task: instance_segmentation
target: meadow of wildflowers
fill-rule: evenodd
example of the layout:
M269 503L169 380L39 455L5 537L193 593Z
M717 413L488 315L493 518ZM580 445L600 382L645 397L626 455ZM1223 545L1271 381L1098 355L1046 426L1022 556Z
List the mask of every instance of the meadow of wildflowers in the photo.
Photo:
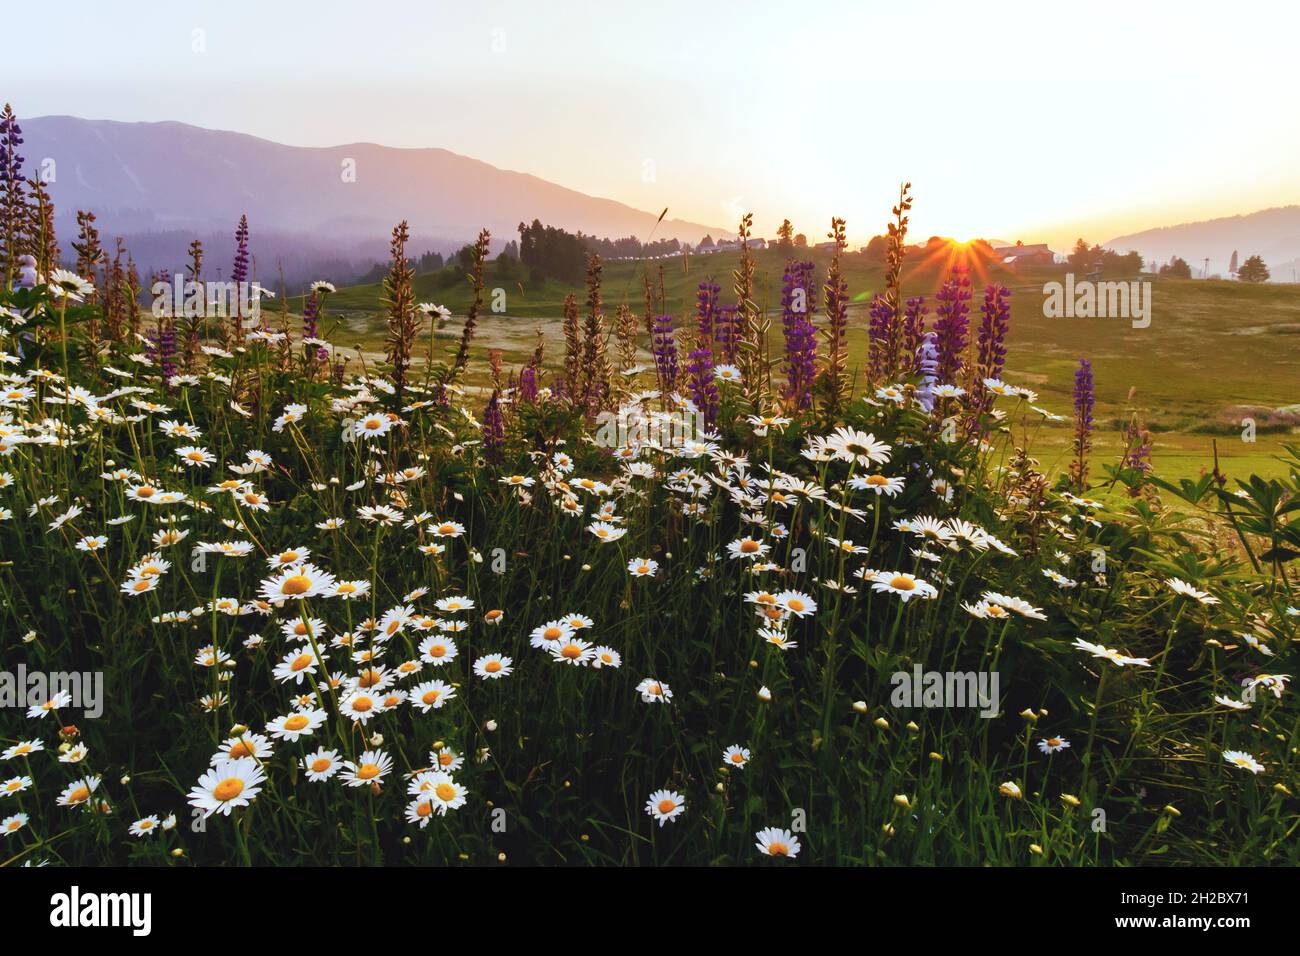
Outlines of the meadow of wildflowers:
M835 264L821 284L807 263L790 261L773 316L757 305L748 256L729 282L702 281L694 314L667 315L647 280L644 303L605 303L598 259L566 306L563 343L541 342L525 367L507 368L473 341L489 237L478 239L472 305L459 344L444 356L430 333L441 310L413 298L405 222L393 230L385 363L348 361L323 337L332 285L314 283L300 316L257 301L230 314L155 314L122 252L106 256L89 213L66 261L52 232L47 197L21 177L18 126L9 113L0 132L0 270L0 861L12 864L864 864L1128 865L1297 863L1297 709L1288 685L1299 621L1291 561L1300 551L1300 451L1291 450L1286 480L1164 482L1150 469L1144 432L1117 462L1091 461L1093 372L1081 357L1072 409L1042 409L1032 391L1006 384L1009 293L958 270L936 290L899 288L910 197L905 190L890 227L890 284L871 304L867 365L852 368L843 345L850 294ZM1060 413L1076 419L1074 466L1054 480L1034 460L1035 423ZM248 220L237 230L232 275L248 278ZM206 252L196 243L186 281L202 280Z

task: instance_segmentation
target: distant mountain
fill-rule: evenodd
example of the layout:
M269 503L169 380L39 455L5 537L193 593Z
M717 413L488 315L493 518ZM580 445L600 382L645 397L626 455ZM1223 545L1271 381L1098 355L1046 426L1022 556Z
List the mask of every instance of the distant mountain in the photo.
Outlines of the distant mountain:
M1300 257L1300 204L1255 211L1250 214L1152 229L1112 239L1102 245L1121 253L1136 249L1146 259L1164 263L1176 255L1185 259L1199 277L1208 257L1210 274L1227 275L1232 252L1236 251L1240 263L1251 255L1260 255L1269 267L1274 281L1291 282Z
M404 149L361 143L324 148L293 147L235 132L209 130L177 122L133 123L52 116L21 119L27 168L33 172L52 159L55 178L50 186L65 247L73 236L71 223L77 209L94 211L104 237L153 233L181 236L231 235L241 213L249 216L255 254L259 235L309 239L317 246L336 242L343 256L380 256L390 229L401 219L409 220L414 251L450 251L473 239L484 226L492 232L495 249L517 236L518 222L534 220L603 237L676 238L693 243L709 232L716 237L727 230L670 218L655 228L657 216L611 200L592 197L527 174L509 171L438 148ZM185 246L180 246L166 266L179 267Z

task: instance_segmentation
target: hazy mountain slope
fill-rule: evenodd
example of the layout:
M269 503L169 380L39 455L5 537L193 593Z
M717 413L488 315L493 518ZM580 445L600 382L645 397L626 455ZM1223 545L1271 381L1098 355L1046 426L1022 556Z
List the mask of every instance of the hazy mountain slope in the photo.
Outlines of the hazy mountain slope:
M1262 210L1249 214L1152 229L1113 239L1103 245L1122 253L1135 249L1146 259L1166 262L1175 254L1189 261L1198 277L1208 256L1210 274L1226 274L1234 250L1241 262L1251 255L1260 255L1273 271L1275 280L1293 282L1291 271L1300 255L1300 204Z
M508 171L441 149L400 149L365 143L319 148L287 146L240 133L208 130L176 122L126 123L57 116L22 120L28 164L54 159L57 178L51 188L60 209L89 208L129 229L227 225L244 212L266 228L313 231L355 238L357 229L390 228L400 218L408 218L415 233L470 239L483 225L504 240L514 237L520 219L534 219L602 236L649 235L657 216L611 200L592 197L529 175ZM667 219L656 234L694 241L719 228Z

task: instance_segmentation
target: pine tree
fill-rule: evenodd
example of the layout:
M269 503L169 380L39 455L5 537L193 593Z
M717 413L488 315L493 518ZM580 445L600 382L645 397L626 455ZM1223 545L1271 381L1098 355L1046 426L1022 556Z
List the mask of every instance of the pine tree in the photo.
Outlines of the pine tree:
M794 230L790 219L785 219L780 227L778 231L778 248L785 253L789 253L793 251L794 245Z
M1252 255L1242 263L1238 272L1238 277L1240 281L1252 283L1260 283L1268 281L1270 273L1266 265L1260 256Z

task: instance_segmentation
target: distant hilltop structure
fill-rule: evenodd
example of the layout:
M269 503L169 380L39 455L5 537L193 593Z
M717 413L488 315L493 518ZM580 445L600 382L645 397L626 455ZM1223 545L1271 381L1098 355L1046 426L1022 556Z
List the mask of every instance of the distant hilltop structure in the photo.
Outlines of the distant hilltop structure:
M700 244L695 252L705 254L719 252L739 251L742 243L738 240L724 240L717 240L712 246ZM750 250L760 250L766 248L767 244L764 238L750 238L747 243Z
M1057 260L1056 254L1045 243L1031 244L1017 242L1017 244L994 247L995 252L1005 264L1014 266L1027 265L1053 265Z

